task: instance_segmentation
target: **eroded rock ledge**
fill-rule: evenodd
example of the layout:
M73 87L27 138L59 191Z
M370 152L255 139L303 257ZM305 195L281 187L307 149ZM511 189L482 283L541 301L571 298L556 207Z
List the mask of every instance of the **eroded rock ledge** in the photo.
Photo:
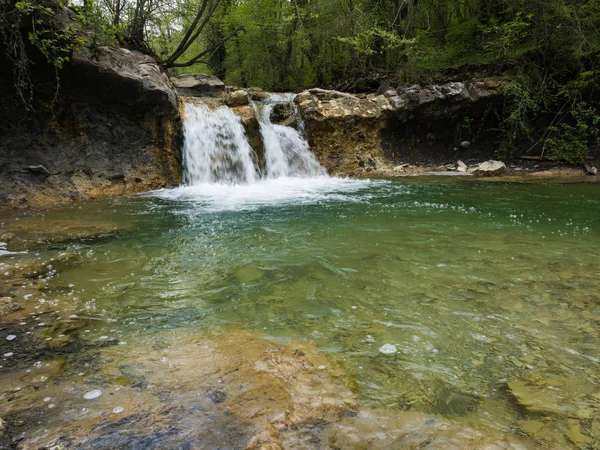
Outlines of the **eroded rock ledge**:
M295 98L306 124L306 131L311 147L321 162L331 173L345 175L357 175L363 172L389 169L402 162L408 161L424 165L457 156L467 159L470 153L482 153L492 157L494 150L491 143L484 143L481 132L485 128L486 110L498 100L501 92L501 80L497 78L487 78L468 82L451 82L446 84L421 86L413 84L387 89L381 93L355 95L334 91L311 89L303 92ZM476 142L476 134L481 139Z
M55 99L56 86L54 72L42 64L36 64L36 72L32 73L35 87L34 112L25 111L13 87L12 73L6 65L0 71L0 207L21 206L46 206L83 198L95 198L133 193L179 184L180 154L182 135L176 92L154 59L141 53L121 48L100 47L93 53L85 47L74 52L69 63L59 74L60 88Z

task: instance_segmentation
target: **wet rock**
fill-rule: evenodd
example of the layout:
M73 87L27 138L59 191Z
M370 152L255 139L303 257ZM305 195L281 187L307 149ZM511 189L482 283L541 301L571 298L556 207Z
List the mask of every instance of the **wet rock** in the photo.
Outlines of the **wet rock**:
M248 90L248 94L249 94L251 99L255 101L261 101L269 98L269 93L266 92L261 89L257 88L251 88Z
M573 390L565 380L559 379L540 379L533 381L515 381L507 383L507 387L517 404L530 414L550 416L588 418L591 416L591 411L586 403L582 402L577 396L573 394ZM585 382L575 380L569 383L579 383L579 390L584 390Z
M261 269L253 265L249 265L239 269L236 273L236 278L242 283L246 283L259 280L264 276L264 271Z
M592 439L581 432L581 425L579 420L569 419L568 422L568 429L565 434L570 441L579 448L585 448L588 444L592 443Z
M361 410L356 416L344 419L328 427L321 435L321 439L328 444L330 448L338 448L347 450L372 449L418 449L425 448L450 449L523 450L531 447L525 443L516 440L490 430L480 430L465 424L452 423L445 419L418 412L400 412L392 413L375 410Z
M0 315L5 315L19 310L23 308L17 303L15 302L14 301L12 297L0 297Z
M171 77L171 81L179 94L184 96L213 97L223 97L225 93L225 84L218 78L213 75L210 75L198 73L199 74L183 75L175 77Z
M499 161L490 160L482 163L478 166L474 168L469 169L474 175L483 177L492 176L498 176L503 174L506 170L506 166L503 162Z
M467 172L468 168L468 167L463 161L459 160L457 162L457 170L460 172Z
M227 106L232 107L247 105L249 102L249 97L247 92L243 90L239 90L231 92L227 97L226 102Z
M463 149L467 149L471 146L471 142L469 141L464 141L460 143L460 147Z
M278 103L274 105L272 111L271 109L271 114L270 118L272 122L276 124L280 124L284 121L293 116L293 111L290 103L284 102L286 103Z
M221 403L226 400L227 396L223 390L216 389L218 390L214 390L207 393L207 397L211 399L214 403Z

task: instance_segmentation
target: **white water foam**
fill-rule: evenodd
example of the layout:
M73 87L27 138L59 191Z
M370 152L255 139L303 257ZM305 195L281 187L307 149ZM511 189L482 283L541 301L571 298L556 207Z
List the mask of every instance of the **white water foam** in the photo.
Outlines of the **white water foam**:
M155 191L150 195L165 199L188 202L201 206L203 210L213 212L232 210L254 210L267 206L306 205L333 201L340 202L359 202L361 197L358 192L380 184L388 184L384 181L358 180L325 176L309 178L302 178L282 177L274 179L265 179L249 185L227 185L206 183L193 186L184 186L174 189L166 189Z

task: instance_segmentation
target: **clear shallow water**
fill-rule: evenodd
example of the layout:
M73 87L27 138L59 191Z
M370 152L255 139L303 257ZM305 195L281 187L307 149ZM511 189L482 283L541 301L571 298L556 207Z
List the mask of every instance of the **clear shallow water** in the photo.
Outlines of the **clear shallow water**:
M86 337L94 341L106 336L126 343L118 348L125 356L131 346L167 329L181 329L195 334L223 330L255 330L284 341L297 338L314 342L320 350L333 356L354 381L361 403L372 407L423 411L455 417L470 417L510 433L518 429L518 421L532 417L531 411L518 407L506 387L508 382L559 379L567 384L557 395L568 398L569 414L558 418L579 417L585 433L593 438L600 416L600 296L600 184L512 184L449 180L411 180L396 182L320 178L270 180L247 186L201 185L38 213L28 212L4 214L3 230L34 229L20 246L37 248L38 254L0 256L6 265L71 251L79 263L68 266L49 279L45 301L54 302L64 315L74 314L88 321ZM61 244L44 245L44 225L59 221L95 224L106 221L118 229L98 239L65 241ZM384 343L395 345L398 352L387 356L378 350ZM570 442L543 437L559 446Z

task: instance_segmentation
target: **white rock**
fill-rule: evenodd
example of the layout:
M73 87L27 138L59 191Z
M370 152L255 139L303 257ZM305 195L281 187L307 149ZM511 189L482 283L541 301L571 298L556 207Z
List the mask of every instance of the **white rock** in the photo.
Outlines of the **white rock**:
M112 414L119 414L123 412L124 412L124 408L119 406L118 406L114 408L113 408L112 412L114 413Z
M11 341L15 339L16 339L16 335L8 335L6 338L6 340Z
M473 174L479 176L495 176L500 175L505 172L506 166L503 162L499 161L490 160L482 163L472 171ZM471 171L471 169L468 170Z
M101 396L102 395L102 391L98 389L96 389L91 391L90 391L85 394L84 394L83 398L88 400L95 399Z
M389 344L385 344L379 348L379 352L383 353L384 354L393 354L397 352L397 349L395 345Z

